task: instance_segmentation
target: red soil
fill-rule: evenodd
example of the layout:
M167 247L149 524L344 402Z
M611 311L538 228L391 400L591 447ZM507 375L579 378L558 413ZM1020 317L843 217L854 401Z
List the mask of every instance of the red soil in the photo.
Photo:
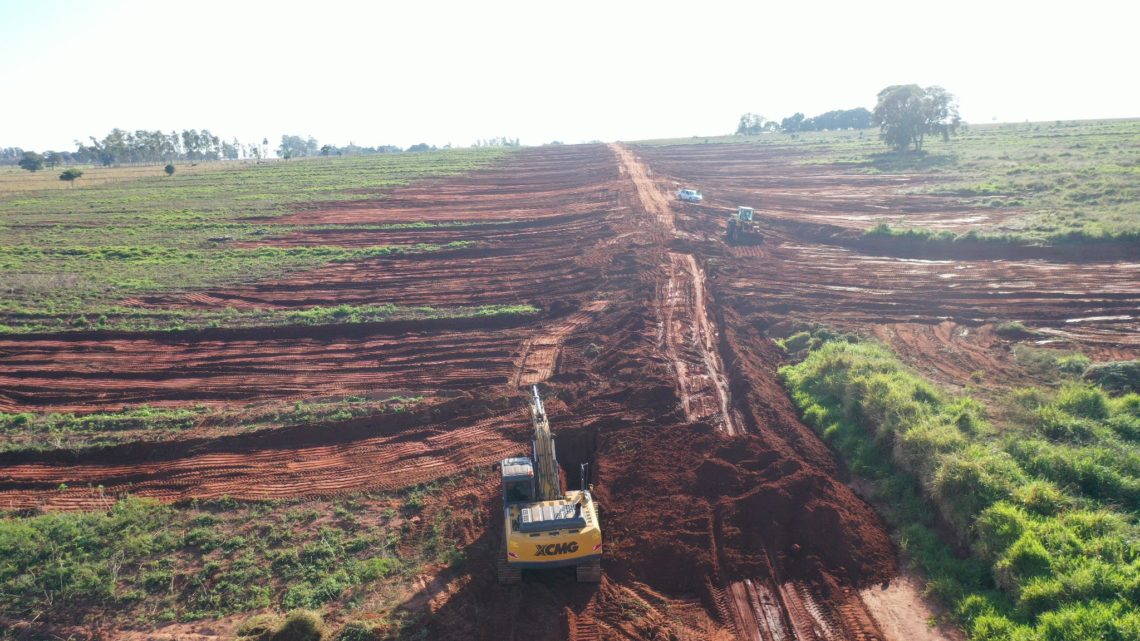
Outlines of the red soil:
M965 384L975 371L1000 384L1014 384L1023 376L1011 361L1010 342L993 334L993 325L1015 320L1041 332L1053 345L1080 349L1100 359L1136 358L1140 353L1140 263L1126 246L1015 247L958 245L943 247L897 240L864 240L858 232L889 216L874 215L878 209L908 223L966 231L971 226L946 199L897 194L894 190L932 179L926 175L874 176L845 173L843 168L794 164L797 156L779 148L750 145L691 145L638 148L663 181L700 185L706 195L705 204L679 206L675 223L686 244L716 262L715 278L721 302L748 322L780 333L816 323L874 335L904 355L911 364L948 383ZM728 211L737 204L754 205L765 227L766 241L759 247L726 247L721 240ZM969 213L966 218L994 215L988 210Z
M723 145L644 149L593 145L526 149L491 168L397 190L384 198L299 211L286 222L336 224L339 229L265 236L264 243L371 245L472 240L468 249L335 265L273 281L138 300L146 305L291 307L347 303L445 306L526 302L544 309L537 318L191 332L164 336L91 334L10 337L0 341L0 410L95 410L140 404L244 404L269 399L396 393L449 396L410 414L233 436L187 435L174 442L85 451L0 456L0 506L58 509L98 506L125 492L171 500L195 497L278 498L397 488L484 467L527 446L527 416L520 386L542 383L569 485L578 485L578 463L591 461L605 529L605 576L599 588L575 585L572 572L527 575L521 589L495 585L498 489L493 479L453 491L426 511L456 508L467 561L457 569L439 568L402 607L420 613L431 638L624 639L885 639L857 594L896 575L895 556L884 524L842 480L843 469L811 430L802 424L775 376L784 356L764 334L816 323L873 333L937 378L961 384L978 370L1008 381L1019 376L992 324L1015 319L1107 356L1136 354L1137 265L1118 260L1091 264L1032 259L916 261L854 243L848 229L883 206L953 228L963 213L939 199L897 197L898 180L795 165L795 156L765 148ZM770 226L760 247L729 248L723 244L724 205L756 201ZM490 222L475 227L367 231L361 226L422 220ZM699 185L713 200L701 206L672 203L673 182Z

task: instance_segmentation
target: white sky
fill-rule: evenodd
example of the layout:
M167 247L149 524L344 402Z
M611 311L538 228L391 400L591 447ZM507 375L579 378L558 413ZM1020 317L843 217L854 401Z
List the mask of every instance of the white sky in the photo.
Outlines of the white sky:
M777 120L800 110L810 117L831 109L873 106L877 91L891 83L941 84L959 97L963 119L974 122L1140 117L1140 85L1138 81L1140 6L1135 0L1064 2L955 1L735 2L697 0L686 3L605 1L451 2L404 0L351 3L328 0L306 3L196 0L0 0L0 147L74 149L73 140L105 135L110 129L201 129L249 143L268 137L275 148L282 133L313 136L323 143L468 145L476 139L507 135L531 144L731 133L740 114L750 110Z

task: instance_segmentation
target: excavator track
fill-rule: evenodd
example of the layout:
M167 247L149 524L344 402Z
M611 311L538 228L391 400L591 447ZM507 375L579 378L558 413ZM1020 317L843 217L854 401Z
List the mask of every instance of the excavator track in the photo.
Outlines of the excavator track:
M506 560L505 553L498 559L497 566L497 577L500 585L516 585L521 583L521 569L510 565Z
M586 563L576 566L576 578L578 583L596 583L600 582L602 572L600 559L595 559Z

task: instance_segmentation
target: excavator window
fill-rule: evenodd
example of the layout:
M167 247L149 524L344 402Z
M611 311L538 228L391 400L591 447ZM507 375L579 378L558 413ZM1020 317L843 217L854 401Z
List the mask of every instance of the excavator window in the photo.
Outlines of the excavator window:
M531 484L526 481L517 481L506 484L505 493L507 503L528 502L533 501Z

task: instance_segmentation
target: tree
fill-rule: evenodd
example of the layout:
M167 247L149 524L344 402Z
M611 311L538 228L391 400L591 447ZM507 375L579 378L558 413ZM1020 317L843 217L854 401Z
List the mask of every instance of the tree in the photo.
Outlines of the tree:
M43 168L44 164L44 157L38 153L30 151L25 151L18 163L20 167L31 172L37 171Z
M175 172L175 167L173 163L169 163L164 167L164 171L167 176L172 176Z
M946 139L958 129L960 121L954 96L941 87L933 86L924 89L915 84L905 85L892 85L879 92L877 104L873 113L873 122L880 127L880 135L884 142L896 150L901 151L913 145L916 151L921 151L926 134L940 134Z
M745 113L740 118L735 134L752 135L756 135L767 129L766 128L767 119L761 115L750 113Z
M925 113L930 133L941 135L944 141L948 141L951 135L956 134L961 124L961 120L957 108L957 102L954 96L940 86L931 86L926 89L927 94L924 103Z
M71 167L60 174L59 179L70 183L74 187L74 181L83 175L82 171Z
M307 140L299 136L283 135L281 139L281 144L278 149L278 155L285 159L296 157L302 157L314 155L319 149L317 140L310 136Z
M49 168L53 169L64 161L63 155L59 152L54 151L50 151L45 154L45 162Z
M780 126L781 130L788 133L794 133L800 130L801 125L805 119L803 112L797 112L792 116L782 119Z
M227 160L237 160L240 155L240 151L242 147L240 142L236 137L230 142L221 142L221 157Z

